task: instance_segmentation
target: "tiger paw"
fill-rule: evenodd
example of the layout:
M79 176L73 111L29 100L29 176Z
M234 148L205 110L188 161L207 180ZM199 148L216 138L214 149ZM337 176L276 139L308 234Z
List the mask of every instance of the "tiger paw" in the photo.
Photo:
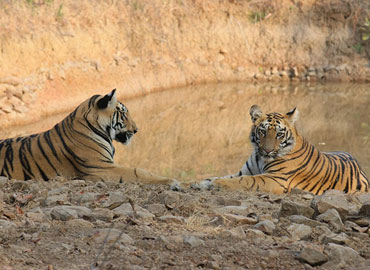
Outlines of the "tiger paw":
M170 186L170 190L174 191L183 192L184 192L184 190L180 183L181 182L176 181L178 180L173 180L172 184Z
M214 188L213 183L213 181L216 179L209 178L200 182L191 184L190 188L196 190L212 190Z

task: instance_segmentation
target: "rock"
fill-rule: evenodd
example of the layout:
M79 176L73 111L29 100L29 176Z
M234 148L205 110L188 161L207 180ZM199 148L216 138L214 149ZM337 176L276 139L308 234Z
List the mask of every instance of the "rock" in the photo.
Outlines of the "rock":
M241 226L237 226L239 227L231 228L233 229L229 230L230 234L234 237L241 238L246 238L246 234L244 230Z
M362 204L364 204L368 202L370 202L370 193L362 193L358 195L357 198Z
M53 219L65 221L78 218L78 215L76 211L67 207L68 206L57 206L52 209L50 214Z
M46 198L42 204L44 206L52 206L64 204L69 201L68 200L67 194L59 194L61 195L57 195L51 196Z
M309 239L311 236L312 231L311 227L308 226L303 224L291 224L287 229L290 234L293 238L298 240Z
M347 196L341 191L335 190L329 190L324 193L324 194L319 196L315 196L313 200L311 202L311 207L315 209L315 215L325 213L328 209L332 209L333 208L337 210L340 215L342 220L345 220L347 216L349 209L349 204L347 200Z
M301 215L291 215L293 216L289 216L288 218L291 222L299 224L303 224L312 227L321 226L325 224L315 220L313 220Z
M69 189L68 187L63 186L61 187L60 187L53 189L49 191L48 192L48 196L50 196L59 195L64 193L68 193Z
M72 195L71 201L74 203L79 204L84 203L88 203L95 202L99 196L100 195L99 193L87 192L85 193L76 193Z
M213 211L216 214L222 215L227 214L231 214L242 215L247 216L249 212L249 208L246 206L224 206L226 207L222 207L214 208Z
M257 218L253 218L240 215L230 214L225 214L224 217L228 220L235 224L239 225L246 224L251 224L253 225L257 223L258 222Z
M247 229L245 232L245 233L247 237L252 239L257 238L265 238L266 236L261 230L253 229Z
M330 209L325 212L326 213L321 214L315 218L319 221L322 221L328 223L332 226L335 231L335 232L339 232L344 229L344 225L338 212L336 209Z
M62 205L64 206L57 206L53 207L50 214L53 219L65 221L72 219L79 218L91 219L92 218L91 211L90 209L82 206L66 206Z
M348 245L350 241L349 237L344 233L337 234L333 233L329 235L323 235L323 236L320 240L323 244L334 243L334 244L343 245Z
M203 240L191 235L184 235L183 238L183 242L186 244L190 245L191 247L195 247L204 246L205 244Z
M106 243L107 244L111 244L117 242L115 243L126 245L130 245L134 244L134 241L130 236L123 232L119 230L111 228L102 228L104 229L99 229L94 232L93 236L93 240L98 244Z
M3 176L0 176L0 188L3 188L8 182L8 178Z
M161 221L169 223L177 223L181 224L184 223L184 217L178 216L168 215L164 215L166 216L162 216L158 218Z
M294 215L300 215L310 218L313 216L314 212L314 210L310 207L303 204L293 202L289 201L283 201L281 207L279 214L279 217L284 217Z
M82 219L74 219L72 220L68 220L66 223L66 227L68 227L78 231L83 231L88 230L94 228L94 225L90 222L86 220Z
M146 205L145 208L150 212L156 216L161 216L167 212L167 211L166 207L162 204L148 204L150 205Z
M120 206L114 209L113 208L113 213L117 216L123 216L121 215L138 218L148 221L151 221L155 216L147 210L139 206L135 205L135 212L134 212L130 203L125 203Z
M23 181L13 180L15 181L10 181L11 186L14 191L28 191L30 186L30 182L28 181Z
M113 220L114 215L113 211L106 208L97 208L95 209L94 209L92 214L95 220L101 220L106 221L108 222Z
M325 250L329 257L329 261L321 266L325 269L339 269L337 268L341 267L344 269L351 267L351 268L356 266L365 260L356 252L356 251L349 247L346 247L332 243L329 243Z
M108 199L105 201L104 201L102 206L108 208L112 210L113 209L120 206L121 205L126 202L126 203L128 202L128 198L123 192L119 191L113 191L115 192L110 192L109 195Z
M167 209L171 209L175 208L177 204L180 200L180 196L176 193L172 191L166 191L162 193L161 193L159 197L161 203L165 205Z
M359 211L359 215L361 215L365 216L370 217L370 201L366 202L361 206L361 207Z
M255 225L254 226L253 228L261 231L269 235L271 235L273 232L275 228L275 224L271 221L269 220L265 220L260 222Z
M2 230L6 230L12 228L16 227L15 226L15 224L14 223L7 220L1 219L0 220L0 231Z
M37 222L42 222L46 219L46 215L43 213L31 212L27 212L26 216L32 220L32 221Z
M317 266L322 264L328 261L328 257L320 251L319 250L307 247L303 248L298 257L298 259L302 261L307 263L312 266Z

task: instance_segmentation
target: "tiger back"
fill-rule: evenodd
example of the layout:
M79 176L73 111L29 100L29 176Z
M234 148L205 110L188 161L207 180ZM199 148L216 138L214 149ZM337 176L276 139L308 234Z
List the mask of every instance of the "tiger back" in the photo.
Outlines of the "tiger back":
M298 111L294 109L286 114L276 113L264 114L258 105L253 105L250 110L251 119L253 123L250 135L250 140L254 149L252 154L239 172L235 174L222 177L216 177L202 181L201 186L208 188L216 186L238 189L257 190L278 193L290 192L294 188L305 190L318 195L329 189L335 189L350 193L357 192L369 192L370 183L356 159L346 152L321 152L300 135L295 127L295 123L298 119Z
M118 182L127 181L137 181L147 183L156 183L171 184L174 180L154 175L142 169L125 167L115 164L113 140L123 144L128 144L138 129L126 106L117 100L115 89L105 96L95 95L80 104L74 111L48 131L29 136L0 140L0 175L13 179L23 180L36 179L50 180L59 175L69 179L77 177L94 180L105 180Z

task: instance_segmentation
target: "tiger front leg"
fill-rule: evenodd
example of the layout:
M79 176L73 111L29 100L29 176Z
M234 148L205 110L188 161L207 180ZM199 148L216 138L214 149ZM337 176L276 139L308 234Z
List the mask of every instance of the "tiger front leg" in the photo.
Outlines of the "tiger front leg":
M108 168L104 170L95 170L90 172L88 178L94 180L98 179L115 182L125 182L134 183L132 182L147 184L159 184L170 185L172 190L179 190L181 189L178 183L175 179L171 179L153 174L143 169L137 168L130 168L119 166L116 166Z
M200 182L196 184L197 187L204 190L217 189L242 190L251 191L256 191L269 192L277 194L285 193L287 190L285 181L280 179L278 181L273 175L267 174L255 176L245 175L241 176L227 179L225 178L207 179Z

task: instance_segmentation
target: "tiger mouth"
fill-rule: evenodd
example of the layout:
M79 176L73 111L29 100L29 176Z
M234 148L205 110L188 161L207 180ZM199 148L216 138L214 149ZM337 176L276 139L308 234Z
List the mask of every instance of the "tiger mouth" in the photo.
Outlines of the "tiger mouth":
M121 143L126 145L129 144L134 134L135 133L131 132L127 131L128 132L122 132L117 134L115 138L116 140L117 141Z

